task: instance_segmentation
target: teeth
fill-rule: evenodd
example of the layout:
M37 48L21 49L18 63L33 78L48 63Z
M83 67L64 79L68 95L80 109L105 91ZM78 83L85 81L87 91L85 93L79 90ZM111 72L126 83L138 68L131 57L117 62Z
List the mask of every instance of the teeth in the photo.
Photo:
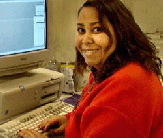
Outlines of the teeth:
M97 49L95 50L84 50L83 53L85 55L91 55L97 52L99 50Z

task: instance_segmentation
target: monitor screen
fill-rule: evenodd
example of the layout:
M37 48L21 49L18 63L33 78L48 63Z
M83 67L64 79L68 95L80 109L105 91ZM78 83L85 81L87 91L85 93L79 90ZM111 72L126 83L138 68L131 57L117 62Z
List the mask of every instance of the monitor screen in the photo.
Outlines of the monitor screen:
M24 52L28 52L36 50L46 49L46 16L45 0L0 0L0 52L0 56L3 56L11 54L16 54Z
M0 76L9 75L15 74L27 71L31 69L39 67L50 55L50 47L51 47L47 41L48 41L47 36L48 28L50 27L47 27L48 22L47 15L47 0L0 0Z

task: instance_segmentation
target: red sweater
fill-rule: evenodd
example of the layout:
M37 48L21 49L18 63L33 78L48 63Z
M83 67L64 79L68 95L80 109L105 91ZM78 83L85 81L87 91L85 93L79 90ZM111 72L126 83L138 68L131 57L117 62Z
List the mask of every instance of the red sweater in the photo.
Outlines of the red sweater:
M88 83L83 90L83 92L86 96L80 103L75 112L71 112L67 117L68 121L66 129L66 138L163 138L163 91L161 83L155 73L150 74L143 68L137 64L131 63L123 68L107 79L99 84L94 85L94 87L90 93L86 93L92 83L93 78L91 73Z

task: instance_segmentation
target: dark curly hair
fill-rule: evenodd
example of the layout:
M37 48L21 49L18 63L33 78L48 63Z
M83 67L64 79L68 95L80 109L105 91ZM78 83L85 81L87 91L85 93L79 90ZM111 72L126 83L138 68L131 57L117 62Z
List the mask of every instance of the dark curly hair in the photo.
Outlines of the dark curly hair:
M161 66L162 64L160 59L156 54L156 49L155 45L151 42L147 35L143 33L138 25L135 21L133 16L130 11L126 8L122 2L118 0L87 0L78 11L78 17L83 7L94 7L98 10L99 16L99 20L103 29L109 37L110 39L110 46L112 43L113 39L108 27L106 26L105 21L106 17L109 22L110 22L114 29L116 37L117 42L117 46L115 50L106 60L101 67L101 71L96 73L96 69L92 67L91 69L94 74L95 80L100 83L101 82L118 70L126 65L127 63L132 62L138 63L142 66L148 71L150 72L154 72L158 75L157 76L163 79L161 71ZM77 49L76 50L77 55L76 60L76 69L79 73L83 74L84 70L88 67L83 57Z

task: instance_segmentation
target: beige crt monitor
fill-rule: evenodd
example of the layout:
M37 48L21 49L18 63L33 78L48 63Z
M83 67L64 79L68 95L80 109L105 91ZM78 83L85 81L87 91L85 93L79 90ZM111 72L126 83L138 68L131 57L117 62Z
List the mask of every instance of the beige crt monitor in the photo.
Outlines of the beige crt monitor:
M49 30L50 30L49 26L48 9L46 5L47 1L48 0L9 0L11 1L5 0L1 0L0 3L0 59L0 76L9 75L24 72L32 69L37 68L46 60L50 58L51 52L50 54L51 45L49 41L50 37L48 34Z

